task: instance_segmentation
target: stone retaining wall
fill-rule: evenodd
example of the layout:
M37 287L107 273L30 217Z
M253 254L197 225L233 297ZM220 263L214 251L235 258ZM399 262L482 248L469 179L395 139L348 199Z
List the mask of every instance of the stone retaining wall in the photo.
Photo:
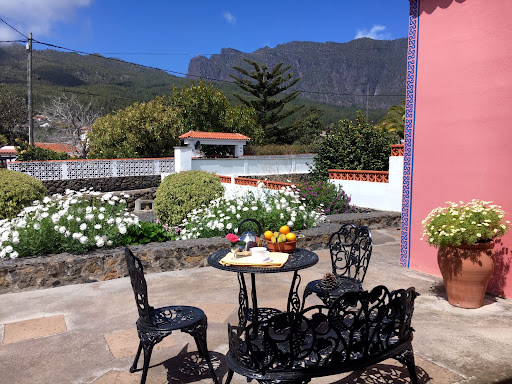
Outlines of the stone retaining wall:
M120 177L98 178L80 179L58 180L46 180L42 181L44 186L46 187L50 195L58 193L64 193L66 189L77 190L93 188L96 191L106 192L117 191L127 191L127 193L132 190L145 189L154 187L157 188L161 181L160 175L153 175L151 176L132 176Z
M0 259L0 294L5 293L108 280L126 276L127 271L123 247L100 250L81 255L64 254L13 259ZM196 267L205 266L208 255L221 248L226 248L226 242L225 238L217 238L174 241L135 246L130 247L135 254L143 260L145 271L149 273L168 271ZM305 237L299 239L300 247L315 250L325 248L329 238L330 234L338 230L341 224L351 222L357 225L367 225L372 229L387 227L400 227L400 213L376 211L369 213L358 213L334 215L328 217L328 221L314 228L295 232Z

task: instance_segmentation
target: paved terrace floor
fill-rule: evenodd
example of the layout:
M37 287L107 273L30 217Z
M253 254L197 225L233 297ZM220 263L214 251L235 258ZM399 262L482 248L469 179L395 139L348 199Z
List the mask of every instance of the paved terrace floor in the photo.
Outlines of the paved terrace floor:
M128 277L111 281L0 295L0 383L60 383L64 384L77 383L140 383L140 372L132 374L128 372L138 345L135 323L137 315L132 291ZM416 301L413 326L416 330L413 343L420 383L438 384L469 383L512 383L512 300L487 296L483 308L471 310L454 307L447 303L441 279L398 266L399 248L399 231L395 229L372 230L375 246L365 284L366 290L383 283L392 289L414 286L422 294ZM237 323L238 285L235 274L206 267L147 275L150 303L154 306L177 304L196 305L204 309L209 319L208 344L219 377L224 381L227 369L223 359L227 349L227 322ZM158 344L152 358L147 383L211 383L210 379L194 361L197 357L195 344L189 335L177 332ZM409 382L406 368L392 360L388 360L364 371L315 379L311 383L392 384ZM257 276L259 299L262 306L284 307L292 273ZM302 271L302 283L321 277L329 268L328 251L318 251L321 260L315 267ZM246 379L235 374L233 383L245 383Z

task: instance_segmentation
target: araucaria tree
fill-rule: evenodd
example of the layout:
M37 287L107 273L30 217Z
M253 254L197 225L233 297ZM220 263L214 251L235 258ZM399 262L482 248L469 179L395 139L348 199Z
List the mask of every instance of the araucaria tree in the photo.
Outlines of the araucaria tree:
M265 142L270 143L278 141L283 136L282 132L286 129L278 125L284 119L301 109L302 105L285 110L284 109L286 105L299 96L300 92L296 91L292 91L283 95L282 94L298 82L300 78L296 77L291 73L285 74L291 67L291 65L285 66L281 63L270 69L264 64L260 64L254 61L247 59L243 60L255 69L251 71L235 66L233 68L246 77L245 78L229 75L234 79L237 86L252 96L246 97L236 94L233 95L244 104L255 109L258 123L263 130Z

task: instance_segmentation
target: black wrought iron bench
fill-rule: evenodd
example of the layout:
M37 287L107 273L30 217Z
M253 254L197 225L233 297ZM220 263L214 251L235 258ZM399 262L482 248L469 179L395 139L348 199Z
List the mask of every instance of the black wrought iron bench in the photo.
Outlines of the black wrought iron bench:
M416 294L414 287L390 292L385 286L377 286L371 291L347 292L329 305L318 305L307 308L299 312L283 312L270 317L263 322L254 322L243 328L229 325L229 351L226 358L229 369L226 384L230 383L234 372L263 383L307 383L314 377L326 376L363 369L389 358L394 358L406 365L413 384L418 384L412 346L413 331L411 322Z

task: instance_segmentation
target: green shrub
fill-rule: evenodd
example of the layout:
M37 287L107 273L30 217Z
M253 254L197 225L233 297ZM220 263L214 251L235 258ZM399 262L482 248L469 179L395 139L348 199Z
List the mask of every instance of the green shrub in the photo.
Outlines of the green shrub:
M244 149L244 155L279 155L296 154L300 154L311 153L311 149L309 145L299 144L267 144L269 145L257 146L246 146Z
M306 182L296 187L300 197L308 209L317 211L327 215L328 215L350 212L354 209L350 205L351 198L344 192L342 188L326 181L319 181L315 182Z
M14 217L25 207L31 205L33 201L42 199L43 197L47 196L47 191L41 181L23 173L8 170L0 170L0 219L5 219Z
M355 121L345 120L341 120L337 126L315 148L316 155L314 159L314 163L311 169L310 178L314 180L328 180L328 169L361 170L368 170L387 171L389 167L390 145L399 143L400 140L397 134L374 126L366 121L364 115L358 110L358 115Z
M224 194L224 189L218 177L211 173L200 171L189 171L181 173L170 175L163 180L156 192L155 207L157 217L162 224L178 226L187 215L195 209L197 209Z
M152 242L162 242L166 241L173 240L173 236L160 223L146 222L139 222L139 226L134 225L127 228L127 232L121 241L123 244L128 245L146 244Z

